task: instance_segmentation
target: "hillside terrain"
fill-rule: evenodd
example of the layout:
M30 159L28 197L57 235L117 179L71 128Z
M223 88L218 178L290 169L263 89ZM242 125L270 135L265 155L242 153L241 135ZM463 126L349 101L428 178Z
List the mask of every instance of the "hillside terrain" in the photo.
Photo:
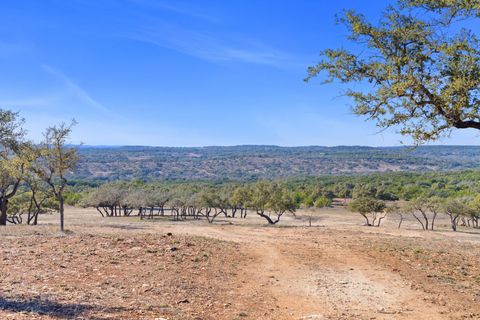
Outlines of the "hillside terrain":
M98 147L84 146L79 149L81 160L74 178L86 180L105 180L110 181L120 179L165 180L200 180L217 181L234 180L247 181L257 179L264 179L342 174L354 174L380 172L419 172L475 169L480 168L480 146L423 146L415 149L403 147L382 147L378 148L354 146L323 147L319 146L297 147L261 146L205 147L187 148L161 147L137 147L133 146L121 147Z

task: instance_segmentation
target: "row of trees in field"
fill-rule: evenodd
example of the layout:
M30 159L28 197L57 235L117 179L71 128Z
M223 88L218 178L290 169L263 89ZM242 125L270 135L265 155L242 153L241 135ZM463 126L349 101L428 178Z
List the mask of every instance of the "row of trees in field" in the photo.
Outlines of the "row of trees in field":
M78 158L75 149L66 146L72 127L75 123L67 124L63 123L57 126L48 127L45 131L41 143L36 144L26 139L26 132L24 128L24 120L20 118L18 113L8 110L0 109L0 226L5 226L7 222L37 224L39 214L51 210L58 210L60 214L60 229L64 231L64 215L65 189L67 185L66 177L76 165Z
M260 181L254 184L214 186L200 183L191 183L172 185L153 184L143 185L132 183L112 183L103 185L90 191L81 201L81 205L95 207L102 216L128 216L134 213L143 217L149 217L155 215L164 215L167 210L176 219L185 219L189 217L196 219L204 217L211 223L220 215L233 218L237 217L246 218L248 210L253 211L259 216L263 218L270 224L276 224L286 212L294 213L299 205L295 200L294 193L288 190L283 184L275 182ZM318 198L312 197L314 203Z
M151 183L133 182L108 183L92 189L83 196L79 204L85 207L95 207L102 216L123 216L138 215L145 219L158 215L171 215L175 219L185 219L189 217L195 219L206 218L210 224L219 216L245 218L248 212L253 212L273 225L278 223L283 215L289 212L295 214L297 209L302 208L309 212L309 222L310 226L313 210L331 206L337 195L329 190L318 186L306 185L293 187L284 181L260 181L253 183L234 183L217 185L208 183ZM450 219L452 229L456 231L459 224L468 227L479 228L480 212L480 196L468 197L444 198L426 194L409 201L403 201L401 207L398 201L386 201L381 199L384 195L379 199L379 190L369 185L356 185L353 189L353 199L348 201L348 207L351 211L359 213L364 219L367 226L379 226L388 215L399 219L398 227L400 228L405 218L410 215L425 230L433 230L438 216L442 214L447 215ZM345 200L337 199L343 204ZM389 194L388 199L393 198Z
M446 198L434 197L420 197L406 203L401 207L395 203L388 206L386 202L371 197L363 196L356 198L349 203L349 209L362 215L367 226L375 226L379 227L383 219L389 214L396 214L399 218L398 228L400 228L404 220L406 215L411 215L419 224L423 230L434 230L436 220L440 213L448 216L450 220L452 230L456 231L459 224L468 227L479 228L480 214L480 195L475 197Z

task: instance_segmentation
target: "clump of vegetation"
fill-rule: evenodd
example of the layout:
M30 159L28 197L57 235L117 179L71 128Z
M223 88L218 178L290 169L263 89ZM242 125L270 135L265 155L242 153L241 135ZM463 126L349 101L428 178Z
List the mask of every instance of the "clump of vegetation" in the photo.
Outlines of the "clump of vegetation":
M408 212L418 221L421 226L423 230L434 230L434 225L438 214L444 206L445 202L444 200L438 197L432 197L428 198L423 196L416 199L410 202L404 209L404 211Z
M211 224L222 213L226 218L235 218L239 212L241 218L245 218L248 210L253 210L270 224L275 224L279 222L282 215L287 212L294 212L297 207L292 193L284 186L278 183L265 181L260 181L253 185L229 185L218 187L206 184L196 183L170 185L152 184L116 183L107 184L92 190L80 201L83 206L91 206L96 208L102 216L128 216L135 210L143 218L153 217L154 214L163 216L167 210L177 220L189 217L196 219L203 217Z
M39 214L54 210L58 210L60 214L60 229L64 231L64 193L67 186L67 175L71 173L75 167L78 159L76 150L67 146L67 142L74 122L70 125L63 124L47 128L44 135L44 141L40 144L34 144L25 138L24 122L17 113L7 110L0 109L0 225L4 225L8 222L13 223L23 223L26 214L26 224L37 224Z
M349 209L354 212L358 213L364 217L366 226L374 226L379 227L382 221L386 216L387 212L386 210L386 205L384 201L369 197L362 196L354 199L349 205Z
M256 183L251 189L250 198L245 204L246 206L254 209L259 216L267 220L268 223L273 225L279 222L282 215L286 212L294 213L297 207L294 201L292 193L288 191L285 187L277 183L271 183L264 181Z

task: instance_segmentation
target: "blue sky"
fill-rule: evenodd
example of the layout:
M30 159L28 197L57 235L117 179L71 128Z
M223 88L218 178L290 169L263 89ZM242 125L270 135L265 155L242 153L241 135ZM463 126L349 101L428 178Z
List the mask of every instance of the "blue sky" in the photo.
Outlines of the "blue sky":
M271 0L254 1L164 0L3 0L0 5L0 107L19 110L26 119L31 139L38 140L46 126L74 118L78 121L72 141L88 144L187 146L255 144L298 145L398 145L403 138L391 130L380 133L374 125L350 113L350 101L340 96L345 87L336 85L321 85L319 81L303 83L307 66L314 64L321 49L329 47L347 46L345 29L334 24L335 14L346 8L356 8L374 20L389 1L367 1ZM480 137L476 131L455 131L451 138L442 140L442 144L476 144Z

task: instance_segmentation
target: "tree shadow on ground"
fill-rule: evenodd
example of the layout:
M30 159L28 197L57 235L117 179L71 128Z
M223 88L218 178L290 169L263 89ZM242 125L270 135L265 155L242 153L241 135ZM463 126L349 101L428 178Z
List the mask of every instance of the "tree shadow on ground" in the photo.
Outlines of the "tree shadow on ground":
M122 225L110 225L107 227L115 229L128 230L142 230L147 229L146 227L142 226L123 225Z
M97 305L70 303L63 303L41 298L33 298L29 299L19 298L8 298L0 297L0 309L1 311L25 313L26 312L33 313L39 315L44 315L61 319L73 319L86 316L89 319L96 320L111 319L111 316L106 318L88 314L90 312L99 312L111 314L118 312L125 311L125 308L120 307L118 308L110 308Z
M480 236L480 231L478 231L474 229L475 230L461 229L456 229L458 230L454 232L465 234L476 235ZM450 229L449 232L451 232Z

